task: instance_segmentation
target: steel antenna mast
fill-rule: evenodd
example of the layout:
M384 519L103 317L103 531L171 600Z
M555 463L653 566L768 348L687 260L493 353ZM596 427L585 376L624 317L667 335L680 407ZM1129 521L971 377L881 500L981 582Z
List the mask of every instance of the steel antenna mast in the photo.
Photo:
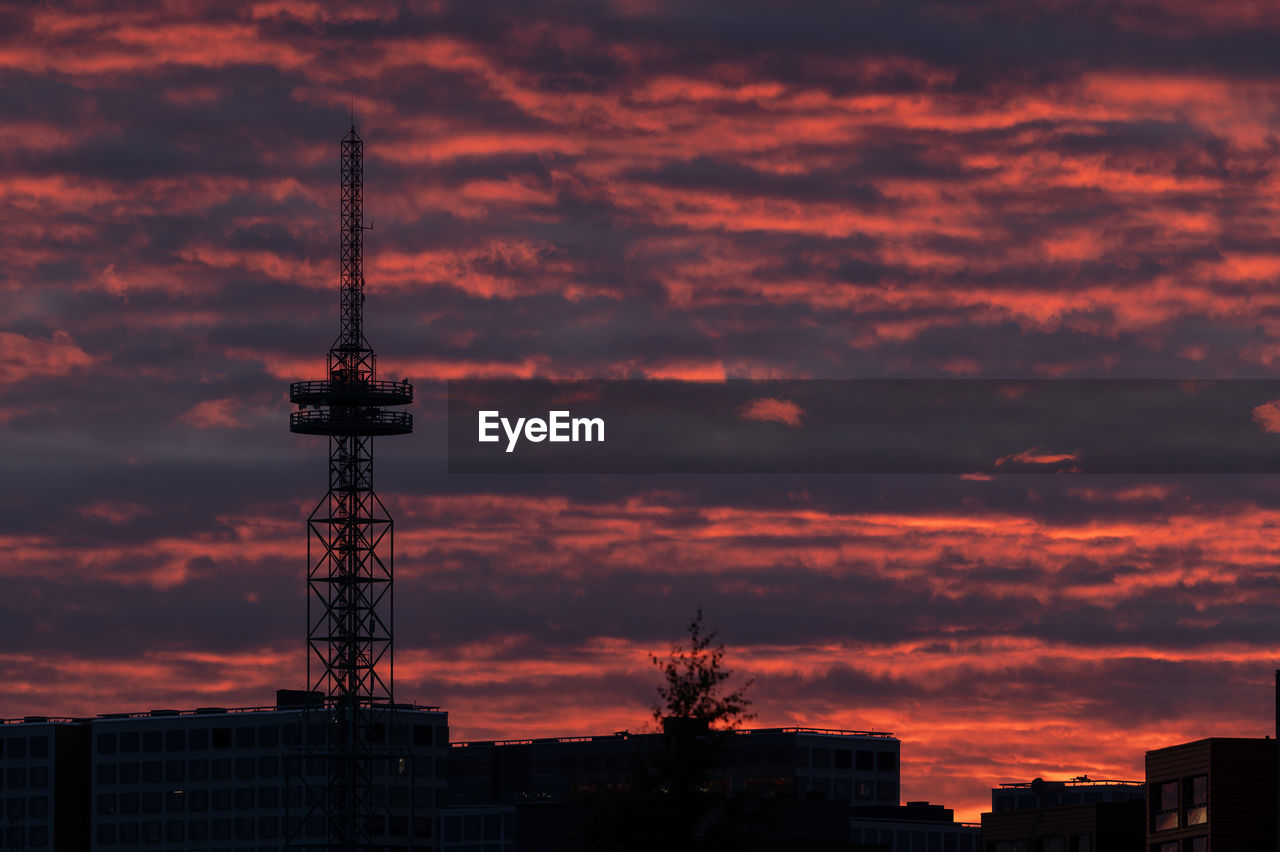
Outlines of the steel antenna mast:
M372 437L412 432L412 414L388 408L412 403L413 391L408 382L379 381L376 374L376 356L364 336L363 213L363 143L353 123L340 145L340 330L328 354L328 378L290 384L290 400L300 408L289 416L291 432L329 437L328 491L308 517L307 606L308 686L310 697L300 730L300 764L308 774L303 819L297 821L289 839L293 849L366 850L387 845L374 839L385 833L386 804L375 781L392 755L389 733L394 712L392 602L393 558L393 521L373 489Z

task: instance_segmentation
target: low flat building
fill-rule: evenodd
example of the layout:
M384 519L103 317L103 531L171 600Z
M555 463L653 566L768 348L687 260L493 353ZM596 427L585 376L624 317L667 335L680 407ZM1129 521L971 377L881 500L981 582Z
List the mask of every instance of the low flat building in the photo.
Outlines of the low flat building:
M1033 849L1039 852L1138 852L1142 850L1145 838L1144 821L1145 805L1141 798L1126 802L1103 802L1008 810L997 813L984 813L981 817L982 849L986 852L1028 852Z
M899 804L901 742L889 732L845 731L794 727L737 730L727 739L719 778L729 789L775 796L828 799L855 804ZM448 802L452 806L576 801L599 788L627 783L637 755L660 744L662 735L619 732L612 735L456 743L450 750Z
M917 850L935 850L939 852L981 852L981 831L978 825L955 823L953 810L927 802L908 802L903 805L891 805L854 806L850 812L851 840L855 843L881 848L887 852L913 852Z
M727 734L713 782L722 793L736 794L741 817L769 848L867 848L893 852L935 849L939 852L978 852L979 827L954 822L952 810L922 802L899 804L901 742L888 732L831 730L795 727L740 730ZM520 852L544 852L589 849L594 806L609 791L626 787L648 752L660 748L663 734L618 733L602 736L457 743L451 748L446 826L457 825L456 834L446 836L446 843L480 840L484 818L495 826L494 836L483 841L504 850L511 833L496 837L496 818L514 812L514 848Z
M324 837L323 817L307 803L322 793L328 779L323 759L309 755L306 744L323 741L323 723L294 700L300 693L283 689L275 707L207 708L104 714L95 718L10 720L0 726L0 849L101 850L108 852L218 852L236 850L279 852L291 836L313 843ZM396 756L375 762L374 782L386 794L387 812L374 820L375 845L387 849L439 850L448 738L448 716L440 709L397 704L391 723L370 726L371 746Z
M1066 805L1089 804L1104 802L1125 802L1133 800L1146 800L1146 784L1141 781L1103 780L1090 779L1086 774L1067 780L1049 780L1037 778L1029 782L1004 783L992 789L991 794L992 801L991 812L998 813L1014 810L1031 810Z

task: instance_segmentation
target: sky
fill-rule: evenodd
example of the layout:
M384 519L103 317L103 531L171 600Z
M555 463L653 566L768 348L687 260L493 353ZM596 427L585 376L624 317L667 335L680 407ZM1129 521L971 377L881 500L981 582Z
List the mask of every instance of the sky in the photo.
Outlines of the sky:
M1273 735L1273 670L1280 659L1279 484L1269 476L448 476L444 470L446 378L1275 378L1280 357L1279 12L1271 2L1162 0L936 3L382 3L89 3L0 5L0 575L0 716L75 715L169 707L261 705L304 681L305 516L326 488L325 441L288 433L287 382L320 376L337 327L337 156L353 111L366 145L366 330L385 378L414 382L416 433L376 441L375 484L396 520L396 697L447 708L455 740L648 730L659 677L647 655L666 651L701 604L739 679L753 677L754 724L892 731L903 740L903 799L940 801L973 820L996 784L1043 776L1142 779L1144 751L1206 736Z

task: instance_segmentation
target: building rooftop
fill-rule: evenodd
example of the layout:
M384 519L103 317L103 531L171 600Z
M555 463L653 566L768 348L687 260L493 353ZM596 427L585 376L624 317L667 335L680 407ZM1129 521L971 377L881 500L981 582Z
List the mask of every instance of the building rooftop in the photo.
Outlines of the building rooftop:
M659 736L657 732L634 733L625 730L606 735L532 738L499 740L481 740L451 743L454 748L493 746L526 745L548 743L570 743L619 741L637 737ZM745 736L775 734L806 734L858 738L897 739L889 732L831 729L793 726L734 730L730 732L736 736Z
M1119 786L1140 788L1145 787L1145 782L1137 781L1106 779L1091 779L1086 776L1079 776L1066 780L1058 780L1038 779L1028 782L1017 782L1005 783L998 785L997 789L1006 790L1032 790L1035 786L1096 787L1102 786L1113 787Z

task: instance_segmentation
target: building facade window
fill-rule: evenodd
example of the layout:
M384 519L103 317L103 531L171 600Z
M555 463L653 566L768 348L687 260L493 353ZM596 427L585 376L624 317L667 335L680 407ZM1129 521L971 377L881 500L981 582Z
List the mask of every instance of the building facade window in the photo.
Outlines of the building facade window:
M1152 814L1151 826L1154 831L1160 831L1176 829L1179 825L1179 810L1178 791L1179 785L1177 781L1170 781L1152 785L1152 791L1151 802ZM1176 848L1171 852L1177 852Z
M1198 775L1188 779L1184 787L1187 799L1186 805L1185 822L1186 826L1202 825L1208 822L1207 800L1208 796L1208 782L1207 775Z

